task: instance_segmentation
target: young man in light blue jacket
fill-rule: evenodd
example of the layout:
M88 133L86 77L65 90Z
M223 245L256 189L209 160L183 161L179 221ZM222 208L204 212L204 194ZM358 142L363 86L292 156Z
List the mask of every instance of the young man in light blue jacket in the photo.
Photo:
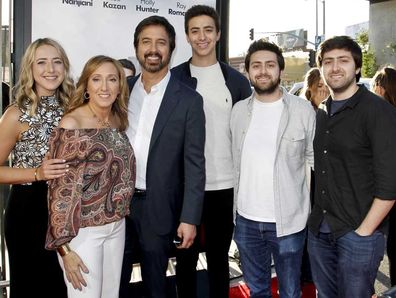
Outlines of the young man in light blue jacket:
M235 200L234 204L236 225L234 237L239 250L244 277L250 289L250 297L271 297L271 255L273 256L281 297L301 297L300 280L301 262L306 232L305 228L310 209L309 184L308 180L309 174L308 166L313 166L313 140L315 125L315 112L308 101L289 94L280 86L280 80L285 64L282 52L275 44L260 40L252 43L246 56L245 65L251 83L255 90L254 94L234 106L231 117L232 146L235 180Z

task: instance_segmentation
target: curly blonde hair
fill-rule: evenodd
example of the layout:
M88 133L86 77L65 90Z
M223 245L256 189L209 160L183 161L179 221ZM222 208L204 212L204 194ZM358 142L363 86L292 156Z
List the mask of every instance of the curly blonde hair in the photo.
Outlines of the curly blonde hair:
M83 69L76 86L76 91L73 97L67 110L67 112L70 112L81 106L85 105L90 100L84 96L87 89L88 82L90 77L99 67L105 63L111 63L116 67L118 74L120 85L120 93L118 97L112 106L112 113L120 120L120 125L119 129L124 132L128 126L128 109L129 91L124 72L122 65L119 61L110 57L102 55L98 55L93 57L88 60Z
M29 100L30 106L29 115L35 115L37 111L37 107L40 99L35 90L35 84L32 67L34 62L36 51L39 47L46 45L54 47L57 50L64 65L65 77L62 83L56 91L56 96L60 104L64 108L66 108L70 99L73 95L74 89L74 83L70 75L70 63L65 51L61 45L55 40L48 38L40 38L30 44L26 50L21 63L18 82L14 88L15 92L15 102L20 109L26 109L26 101Z

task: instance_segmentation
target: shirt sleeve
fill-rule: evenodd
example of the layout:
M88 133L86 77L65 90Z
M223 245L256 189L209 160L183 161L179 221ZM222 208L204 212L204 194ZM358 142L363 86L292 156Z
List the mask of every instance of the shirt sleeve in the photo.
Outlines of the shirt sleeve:
M314 159L313 140L315 135L316 115L316 114L313 108L309 111L307 119L306 134L307 138L306 139L305 156L308 166L310 166L314 171Z
M61 128L53 129L49 142L49 158L58 158L66 160L69 166L67 174L59 178L48 181L48 197L49 219L45 248L49 249L54 249L68 242L77 235L80 227L81 211L81 202L83 182L83 178L87 148L87 142L78 137L78 130L66 130Z
M368 125L367 129L373 156L373 168L375 187L374 197L382 199L388 199L392 200L396 199L396 116L396 109L387 102L382 100L377 102L373 111L370 111Z

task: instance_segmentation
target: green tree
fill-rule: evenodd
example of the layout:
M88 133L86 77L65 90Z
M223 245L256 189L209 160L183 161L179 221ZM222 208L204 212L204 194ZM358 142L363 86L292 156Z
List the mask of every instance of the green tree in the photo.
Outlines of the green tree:
M362 67L361 74L362 72L362 77L369 77L369 78L373 77L376 72L378 67L376 63L376 60L374 52L371 47L369 41L369 35L367 30L363 30L357 34L356 39L357 43L361 46L363 56Z

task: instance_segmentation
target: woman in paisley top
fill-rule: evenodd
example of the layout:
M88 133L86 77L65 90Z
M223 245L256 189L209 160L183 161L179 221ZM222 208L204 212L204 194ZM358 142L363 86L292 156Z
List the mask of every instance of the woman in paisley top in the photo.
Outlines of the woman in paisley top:
M57 261L55 252L44 250L48 219L47 196L47 185L44 181L65 175L67 166L62 159L45 159L48 148L48 139L53 128L57 126L74 89L73 83L69 75L69 61L63 48L55 41L44 37L35 41L28 47L22 60L19 78L15 92L15 103L8 107L0 121L0 162L3 166L12 153L12 167L0 166L0 183L12 184L10 195L5 214L5 234L9 257L10 273L10 298L30 297L33 291L39 290L41 297L66 297L66 289L62 277L62 271Z
M49 214L50 218L46 245L47 249L57 249L60 255L59 259L64 271L69 297L112 298L118 297L125 238L125 217L129 212L129 204L134 190L135 174L135 160L133 151L125 132L128 123L127 112L128 90L123 69L119 62L107 56L95 56L86 63L77 85L76 93L71 102L68 113L61 119L60 127L54 130L50 139L50 158L64 158L69 166L67 174L49 183Z

